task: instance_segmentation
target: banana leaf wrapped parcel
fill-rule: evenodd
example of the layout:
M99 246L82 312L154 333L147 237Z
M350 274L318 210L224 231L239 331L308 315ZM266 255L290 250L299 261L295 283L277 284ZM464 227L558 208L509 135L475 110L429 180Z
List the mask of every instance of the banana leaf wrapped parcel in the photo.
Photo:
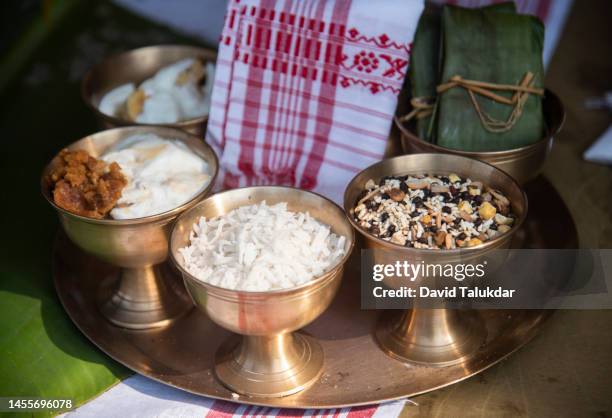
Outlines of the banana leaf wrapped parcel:
M409 68L409 75L411 87L411 94L414 99L411 103L414 109L425 104L425 108L430 107L437 95L436 90L440 76L440 53L442 8L432 3L428 3L418 23L411 52L411 64ZM431 129L432 109L427 112L420 113L416 120L417 135L422 139L431 140ZM504 2L483 7L482 10L488 10L498 12L516 13L516 8L514 2Z
M417 134L422 138L448 148L469 151L491 151L511 149L531 144L541 139L545 128L542 110L543 80L543 69L542 54L544 34L543 24L535 17L517 14L512 3L503 3L498 5L477 9L469 9L452 6L445 6L442 13L439 32L436 31L435 17L423 15L415 36L410 73L413 97L411 104L419 109L413 111L417 118ZM439 44L435 52L425 50Z

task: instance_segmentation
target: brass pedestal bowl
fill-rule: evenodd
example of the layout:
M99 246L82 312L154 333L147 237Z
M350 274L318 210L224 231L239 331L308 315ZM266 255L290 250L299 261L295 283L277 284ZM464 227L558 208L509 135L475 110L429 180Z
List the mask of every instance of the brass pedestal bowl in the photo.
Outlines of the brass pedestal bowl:
M401 133L401 140L403 151L408 154L419 153L443 153L477 159L490 164L506 172L520 183L524 184L538 176L541 172L552 147L554 137L562 129L565 119L565 111L559 98L547 89L543 103L543 111L546 124L546 133L543 138L533 144L518 148L501 151L480 152L464 151L446 148L424 140L420 138L395 116L395 124Z
M469 158L447 154L411 154L384 160L363 170L349 183L344 198L344 207L351 223L364 238L365 247L372 250L373 263L378 264L393 264L398 260L416 264L477 264L488 259L487 273L493 272L502 265L514 234L522 224L527 214L527 197L515 180L507 174L494 166ZM452 249L418 249L401 246L376 237L360 227L351 212L370 178L376 181L385 176L416 175L425 174L448 175L452 173L482 182L487 186L500 190L511 202L512 211L517 218L511 230L479 245L471 247ZM382 349L390 356L407 362L437 366L445 366L462 362L475 353L486 338L486 331L478 312L473 310L443 308L430 309L419 305L419 300L415 300L412 310L388 310L381 316L375 332L376 339ZM399 286L398 279L384 280L388 287L395 288ZM401 281L401 285L416 286L423 281L424 277L417 277L412 284Z
M214 51L196 46L176 45L158 45L139 48L114 55L94 66L87 72L81 83L81 92L82 98L86 104L94 113L101 128L105 129L123 126L164 126L177 128L202 137L208 119L208 115L181 121L170 124L144 124L102 113L99 109L99 104L103 96L111 90L121 85L132 82L137 85L156 74L158 70L186 58L199 58L205 61L216 61L216 55Z
M342 210L332 202L316 194L287 187L265 186L236 189L213 195L179 217L173 230L170 243L172 259L183 274L186 287L197 307L208 315L210 319L222 327L240 335L232 337L217 350L215 369L217 378L232 391L249 396L262 397L280 397L297 393L314 383L322 373L324 357L321 347L317 341L308 335L292 332L305 326L314 320L329 306L339 287L344 267L354 243L354 232ZM239 291L218 287L197 279L185 270L179 249L189 245L189 237L194 224L202 216L209 218L217 217L239 207L265 201L270 205L287 201L289 211L307 212L320 222L330 225L332 232L346 237L345 255L330 271L299 287L263 292Z
M163 138L181 141L208 163L211 177L210 183L188 202L167 212L142 218L121 220L88 218L68 212L53 202L48 175L58 161L53 159L44 170L41 180L42 194L57 211L62 226L68 237L80 248L106 262L121 268L119 278L111 284L111 295L104 295L101 290L100 308L104 316L115 325L132 329L143 329L164 326L193 307L187 297L180 297L182 285L170 265L165 264L168 254L168 238L174 221L178 215L204 198L211 189L218 170L217 157L211 148L199 138L180 130L162 127L123 127L100 132L86 137L68 146L68 150L85 149L91 156L98 157L114 144L132 135L151 133ZM102 289L107 284L100 283Z

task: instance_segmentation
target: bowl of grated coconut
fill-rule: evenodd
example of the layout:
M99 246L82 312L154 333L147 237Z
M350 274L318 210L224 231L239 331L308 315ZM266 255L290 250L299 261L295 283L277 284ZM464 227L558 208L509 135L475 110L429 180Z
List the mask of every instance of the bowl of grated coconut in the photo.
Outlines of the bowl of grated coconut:
M318 379L323 367L323 352L318 342L310 336L293 332L313 321L329 306L339 288L344 266L354 245L354 232L342 209L331 201L317 194L289 187L262 186L236 189L213 195L187 211L177 220L170 241L172 259L182 274L187 289L197 307L206 313L217 324L241 336L230 338L217 351L215 371L220 381L235 392L251 396L276 397L290 395L306 388Z

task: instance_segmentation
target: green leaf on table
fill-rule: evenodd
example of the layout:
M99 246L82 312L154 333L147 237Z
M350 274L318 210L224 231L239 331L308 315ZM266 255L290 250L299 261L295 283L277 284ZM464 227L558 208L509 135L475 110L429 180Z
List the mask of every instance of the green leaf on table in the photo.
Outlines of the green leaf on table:
M128 371L98 350L77 330L64 311L51 286L42 285L21 274L3 271L0 289L0 369L0 394L9 397L69 398L76 404L81 404L115 384L121 379L129 375ZM29 414L42 417L55 415L54 411L43 411Z

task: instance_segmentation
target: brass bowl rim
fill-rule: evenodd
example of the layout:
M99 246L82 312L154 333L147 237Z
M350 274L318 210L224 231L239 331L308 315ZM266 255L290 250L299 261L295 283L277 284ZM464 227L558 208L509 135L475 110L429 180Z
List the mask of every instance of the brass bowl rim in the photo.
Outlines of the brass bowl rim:
M493 165L477 159L458 155L443 153L415 153L413 154L407 154L385 159L373 164L362 170L353 177L345 190L344 199L344 210L349 221L357 231L367 239L370 239L386 248L394 250L402 250L407 252L432 254L449 255L475 253L481 250L491 247L505 239L509 239L522 225L526 218L528 211L528 199L524 190L516 180L505 172ZM471 247L463 247L452 249L422 249L407 247L386 241L367 232L355 222L351 213L354 208L354 201L350 206L348 200L348 193L357 178L364 172L378 166L386 164L388 161L412 158L416 158L413 156L431 156L435 158L450 158L466 160L491 167L498 172L510 180L519 190L524 204L524 209L522 214L513 225L510 231L501 234L492 239ZM467 173L461 175L470 177ZM486 184L484 180L476 180L481 181Z
M41 175L40 185L42 194L49 204L62 214L79 220L84 222L102 225L117 226L131 226L140 224L151 223L162 220L171 218L179 213L192 206L212 189L219 171L219 165L218 158L213 148L199 136L190 133L176 128L156 125L151 125L147 126L124 126L95 132L69 144L63 147L62 150L71 146L89 137L93 137L118 131L133 131L134 134L139 133L157 133L161 131L160 136L164 133L170 135L166 138L182 141L181 136L186 136L191 137L201 142L203 147L208 149L212 157L212 161L205 161L212 169L210 180L207 186L183 204L170 210L156 214L139 218L119 219L97 219L75 214L60 207L54 202L48 187L45 176L51 164L59 154L58 151L53 157L45 166Z
M565 123L566 114L563 110L561 119L557 127L553 131L549 126L542 138L532 144L506 150L488 151L467 151L444 147L424 140L414 133L409 130L399 119L398 114L394 115L394 123L404 137L405 136L409 140L429 147L441 153L447 153L451 152L456 155L467 157L476 156L500 157L513 156L517 154L527 153L542 146L560 132ZM550 90L546 89L545 94L550 96L562 106L562 104L558 96Z
M99 109L93 102L93 92L88 91L89 80L93 77L94 72L102 65L110 61L120 57L129 55L135 52L158 49L165 50L174 49L178 48L183 49L188 48L212 56L216 60L217 54L215 50L194 45L182 44L157 44L128 50L112 54L108 56L88 69L81 81L80 90L81 97L87 107L91 109L97 116L118 126L141 126L145 127L158 126L183 129L190 126L205 122L209 118L209 113L199 117L182 120L174 123L145 123L132 121L103 113Z
M289 296L295 293L300 293L311 288L317 288L325 283L328 278L334 274L345 265L353 250L355 245L355 232L347 218L343 209L337 204L330 199L318 193L290 186L268 185L266 186L248 186L231 189L216 193L204 199L180 215L173 226L170 236L170 249L169 253L172 261L182 274L184 278L200 287L213 291L217 294L225 295L233 299L237 297L245 297L253 299L266 299L270 296L278 296L280 297ZM179 261L175 258L174 239L175 234L178 234L177 226L181 222L181 218L189 216L193 212L195 212L209 200L213 199L217 196L234 193L243 192L250 190L263 190L261 189L269 190L273 189L290 190L295 190L307 194L311 194L332 204L337 210L340 220L348 226L349 234L346 238L349 245L347 250L340 260L324 273L298 286L267 291L254 291L230 289L208 283L197 278L187 271ZM313 216L317 221L322 222ZM255 201L253 204L260 203Z

